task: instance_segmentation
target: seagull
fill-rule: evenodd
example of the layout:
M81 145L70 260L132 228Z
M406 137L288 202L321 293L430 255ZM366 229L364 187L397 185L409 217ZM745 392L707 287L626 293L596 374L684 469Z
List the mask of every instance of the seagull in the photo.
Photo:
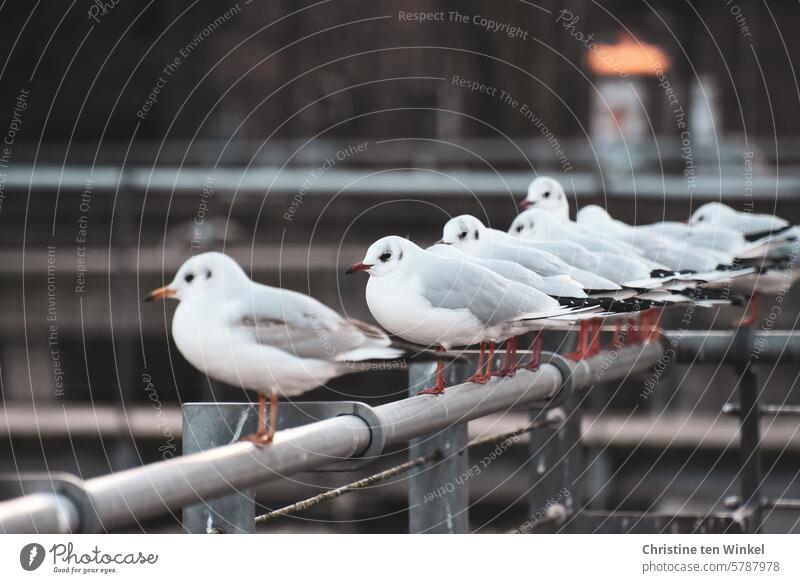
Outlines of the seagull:
M171 299L180 300L172 321L172 336L179 351L194 367L216 380L259 392L259 427L257 433L242 438L258 445L269 445L275 436L278 398L298 396L336 377L366 369L352 366L354 362L401 358L406 350L393 346L388 336L377 327L354 320L348 320L315 299L297 292L268 286L252 281L235 260L222 253L208 252L193 256L180 267L172 282L151 292L144 301ZM266 419L266 394L271 400L268 426Z
M490 379L495 344L537 328L537 322L574 314L587 308L564 307L556 300L533 288L505 278L477 264L446 258L426 251L409 240L396 236L389 236L378 240L369 247L363 260L347 269L347 273L366 272L370 276L366 290L367 304L375 320L390 333L413 343L446 349L481 344L481 355L477 372L470 380L484 383ZM420 394L441 394L444 390L443 365L439 364L436 386L423 390ZM484 344L489 342L489 356L485 374L483 370Z
M594 292L610 292L622 290L622 286L597 274L570 265L564 260L550 252L526 244L513 238L502 238L496 233L506 234L488 228L478 219L470 215L462 215L449 220L444 226L442 238L439 243L452 245L467 254L483 259L497 259L515 262L542 276L551 276L566 275L577 281L585 289Z
M754 247L740 256L740 264L754 266L757 271L754 275L736 282L738 292L750 295L751 299L749 311L741 321L740 325L754 325L758 319L758 308L761 293L772 294L785 293L800 277L800 272L797 268L797 261L800 254L800 227L780 217L772 215L738 211L717 201L701 205L693 214L687 223L693 228L703 227L714 230L731 229L741 234Z
M707 225L714 229L722 227L734 230L744 234L749 241L768 237L772 238L779 237L783 240L796 239L800 233L800 227L793 225L788 221L780 217L772 215L737 211L729 206L716 202L711 202L703 205L696 210L689 219L688 224L692 226Z
M483 259L469 255L460 251L452 245L437 243L426 250L436 255L456 260L473 262L488 269L509 280L521 283L553 297L563 306L602 308L602 313L593 314L592 319L599 318L616 322L615 346L621 334L621 325L623 320L629 321L632 312L642 312L664 304L664 302L637 299L629 300L619 300L612 297L589 297L579 284L567 276L559 276L543 277L517 263L495 259ZM595 330L591 347L588 343L589 330L585 320L580 322L581 326L577 350L566 356L579 360L598 351L601 346L593 341L599 340L599 330ZM505 374L512 374L516 367L516 360L514 356L516 349L516 337L507 340L507 359L504 367ZM540 360L542 337L538 331L531 348L531 363L528 368L535 367ZM570 329L574 322L562 322L550 320L546 328Z
M520 240L500 231L488 228L476 218L470 215L462 215L449 220L444 227L441 243L449 244L470 255L483 259L499 259L515 262L532 271L541 275L567 275L578 281L589 295L614 300L633 298L642 290L638 289L623 289L623 286L592 271L577 268L551 253L533 247ZM599 348L595 342L588 343L590 328L595 330L592 338L599 338L600 320L590 318L581 320L578 338L578 349L568 356L581 361L584 357L594 354ZM642 324L656 326L655 313L648 312L640 306L634 309L617 303L617 311L636 311L648 314L642 320ZM661 280L635 281L647 288L661 286ZM658 296L640 299L643 300L659 300ZM672 298L664 296L665 301ZM580 253L581 246L577 245Z
M654 287L663 281L645 282L650 276L650 270L642 258L635 258L630 255L624 256L625 248L617 249L615 254L602 251L598 252L591 251L585 246L590 241L575 241L562 238L551 238L535 240L519 238L500 230L487 227L476 217L469 215L461 215L450 220L445 229L461 230L458 238L468 241L488 238L493 243L504 243L512 245L521 245L550 253L574 268L600 276L619 285L635 287Z
M512 227L512 232L524 237L540 238L546 235L553 236L555 230L562 236L585 242L585 237L624 244L670 271L692 271L697 279L705 281L723 279L727 280L744 273L732 274L727 266L736 262L734 254L716 248L698 247L697 240L689 242L659 235L654 230L659 226L654 224L650 229L636 229L612 218L600 207L593 205L577 212L578 223L569 220L569 202L562 186L556 179L548 177L538 177L530 183L526 197L520 204L523 208L543 211L555 217L558 221L541 221L534 226L530 224L531 210L521 213ZM726 266L722 271L719 266Z

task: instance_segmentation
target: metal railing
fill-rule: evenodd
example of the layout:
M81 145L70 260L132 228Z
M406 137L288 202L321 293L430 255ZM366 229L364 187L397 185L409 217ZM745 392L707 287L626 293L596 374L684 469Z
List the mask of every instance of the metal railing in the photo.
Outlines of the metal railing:
M452 386L440 397L411 397L373 408L361 405L349 410L338 410L333 417L279 431L272 446L261 448L240 441L173 459L83 481L60 475L38 476L35 482L22 482L24 496L0 503L0 532L77 532L108 531L191 506L211 508L211 501L233 495L240 497L249 488L300 472L323 468L344 459L373 459L388 447L411 442L408 457L412 460L439 452L442 458L414 469L409 482L410 529L414 532L465 532L468 502L466 488L445 488L433 503L420 510L420 498L439 489L466 471L467 455L456 455L467 449L466 421L524 406L540 416L542 410L558 408L564 423L539 427L531 435L531 459L536 458L538 476L527 495L530 514L545 509L543 523L554 527L568 521L577 532L594 524L608 531L611 517L577 512L577 492L566 492L554 512L552 499L576 473L579 465L574 451L580 442L579 393L598 384L635 375L662 363L730 362L741 369L739 412L742 426L742 497L735 516L708 515L709 523L727 529L754 515L770 503L760 496L761 480L758 443L760 410L753 362L800 361L800 334L772 333L753 334L748 328L733 333L675 332L658 342L619 347L576 363L551 353L537 372L521 370L513 377L495 379L485 385L466 382ZM411 395L426 383L433 370L431 363L411 366ZM642 524L676 526L682 517L640 516ZM453 376L465 378L466 365L449 366ZM530 515L519 531L540 526Z

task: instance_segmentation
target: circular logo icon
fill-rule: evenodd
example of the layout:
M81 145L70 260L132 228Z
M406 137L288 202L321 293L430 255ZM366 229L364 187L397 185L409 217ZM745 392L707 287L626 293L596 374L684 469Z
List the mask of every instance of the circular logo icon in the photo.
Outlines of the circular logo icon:
M33 571L40 567L45 558L45 550L43 546L37 543L29 543L23 547L20 553L20 563L23 569L27 571Z

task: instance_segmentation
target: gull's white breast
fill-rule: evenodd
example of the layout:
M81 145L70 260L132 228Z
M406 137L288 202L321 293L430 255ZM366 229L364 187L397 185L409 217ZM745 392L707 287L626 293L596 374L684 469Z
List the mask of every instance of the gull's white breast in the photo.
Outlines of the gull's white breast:
M321 385L342 372L343 364L315 359L303 359L283 350L257 342L255 336L244 328L229 325L225 320L225 312L218 301L211 301L198 297L181 301L174 315L172 326L173 338L180 352L192 365L212 378L228 384L267 393L275 391L284 396L295 396Z
M442 346L446 348L471 345L484 340L485 334L484 325L467 309L445 309L432 306L422 294L422 280L417 276L399 277L393 273L382 277L370 277L366 291L367 304L373 316L379 324L391 333L408 341L428 346Z

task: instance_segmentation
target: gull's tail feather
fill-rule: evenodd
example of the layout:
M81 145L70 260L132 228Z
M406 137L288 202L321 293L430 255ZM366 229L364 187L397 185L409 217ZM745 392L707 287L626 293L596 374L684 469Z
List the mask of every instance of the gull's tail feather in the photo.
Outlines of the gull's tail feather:
M517 320L523 321L557 319L563 317L568 317L578 313L591 312L595 312L599 309L595 306L568 307L570 306L557 309L538 312L526 313L519 316Z
M621 286L603 277L581 269L574 268L570 270L569 275L583 286L587 290L609 291L607 292L616 291L622 289Z
M398 348L374 346L372 347L363 347L342 353L336 356L335 360L341 362L358 362L372 360L391 360L400 359L405 356L405 351Z

